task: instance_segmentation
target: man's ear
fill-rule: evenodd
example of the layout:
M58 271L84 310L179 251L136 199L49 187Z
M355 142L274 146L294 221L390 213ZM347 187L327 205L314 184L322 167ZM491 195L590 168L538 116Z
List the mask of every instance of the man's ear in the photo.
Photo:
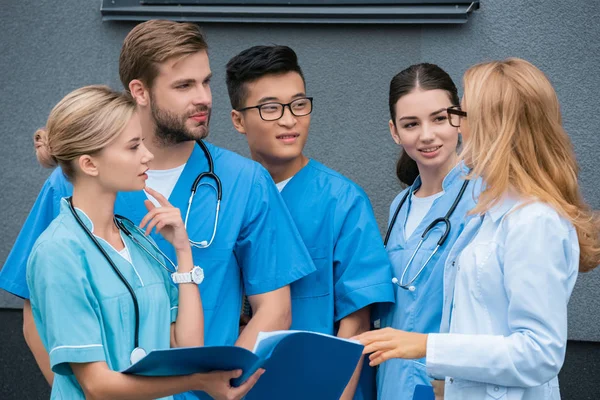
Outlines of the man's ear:
M143 106L148 106L150 99L150 93L147 87L142 81L138 79L133 79L129 84L129 90L132 96L138 105Z
M98 176L98 168L96 163L94 159L89 155L83 155L79 157L77 162L79 167L83 174L90 176Z
M390 133L395 143L399 145L402 145L400 137L397 131L397 129L393 121L391 120L390 119L389 124Z
M241 111L233 110L231 112L231 117L232 123L234 127L240 134L244 134L245 136L246 132L244 122L245 122Z

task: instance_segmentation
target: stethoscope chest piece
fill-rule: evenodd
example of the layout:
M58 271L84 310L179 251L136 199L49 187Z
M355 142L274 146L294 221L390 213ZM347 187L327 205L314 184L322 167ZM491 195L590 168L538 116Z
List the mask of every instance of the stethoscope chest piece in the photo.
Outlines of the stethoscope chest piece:
M137 347L131 352L130 359L131 365L135 364L136 363L142 359L147 355L146 351L142 348L141 347Z

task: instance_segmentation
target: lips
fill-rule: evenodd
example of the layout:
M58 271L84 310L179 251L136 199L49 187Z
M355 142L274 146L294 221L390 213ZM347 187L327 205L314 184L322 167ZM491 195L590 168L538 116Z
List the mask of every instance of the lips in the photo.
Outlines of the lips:
M198 113L190 116L190 120L191 119L197 122L204 122L206 121L208 117L208 113Z
M276 136L277 139L281 139L283 140L290 139L294 139L300 136L298 133L288 133L284 134L281 134Z
M420 152L425 153L432 153L438 150L443 146L440 145L438 146L431 147L419 149Z
M148 167L146 170L137 176L141 176L146 175L146 173L149 169Z

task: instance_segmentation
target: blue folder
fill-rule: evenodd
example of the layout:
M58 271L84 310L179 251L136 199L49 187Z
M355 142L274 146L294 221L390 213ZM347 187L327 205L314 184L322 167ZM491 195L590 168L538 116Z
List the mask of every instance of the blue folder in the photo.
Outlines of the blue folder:
M276 399L297 400L338 399L349 381L362 354L363 346L359 343L313 332L295 331L280 331L260 334L253 352L234 346L213 346L169 349L152 351L145 357L122 372L147 376L170 376L212 371L241 369L243 373L241 377L233 381L234 386L242 385L258 368L264 368L265 372L247 396L246 400L257 400ZM201 398L210 398L205 394L198 393Z
M424 385L416 385L413 396L413 400L435 400L435 397L432 386Z

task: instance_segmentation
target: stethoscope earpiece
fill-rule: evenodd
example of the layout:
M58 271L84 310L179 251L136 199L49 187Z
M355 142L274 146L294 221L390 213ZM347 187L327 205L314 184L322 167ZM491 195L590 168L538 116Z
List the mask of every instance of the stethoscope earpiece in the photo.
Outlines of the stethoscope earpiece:
M392 279L392 283L396 284L399 287L406 290L413 292L417 289L416 288L414 285L407 286L405 285L401 285L399 281L396 277L393 277Z

